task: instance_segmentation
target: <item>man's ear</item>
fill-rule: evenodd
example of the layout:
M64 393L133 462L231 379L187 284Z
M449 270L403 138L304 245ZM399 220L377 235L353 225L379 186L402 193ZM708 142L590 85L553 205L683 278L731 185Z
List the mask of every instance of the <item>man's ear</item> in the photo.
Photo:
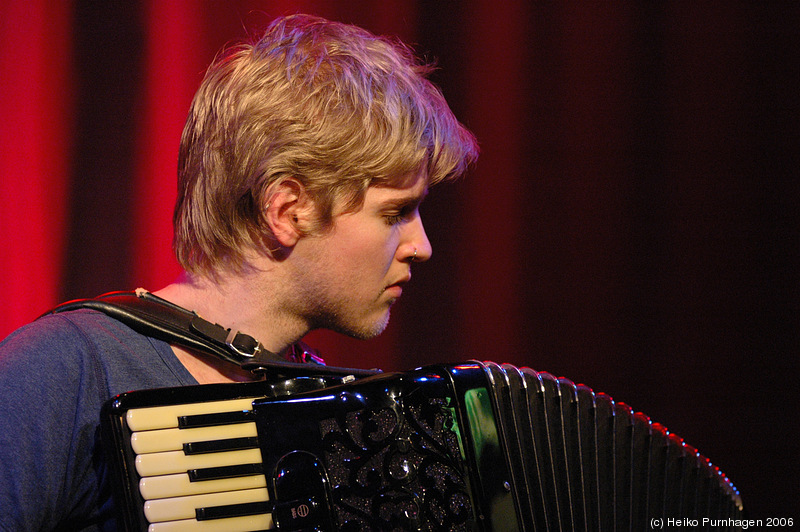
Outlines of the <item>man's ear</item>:
M276 241L283 247L292 248L305 233L302 227L308 227L315 211L313 202L302 183L293 178L286 178L272 186L265 198L265 203L263 207L266 221Z

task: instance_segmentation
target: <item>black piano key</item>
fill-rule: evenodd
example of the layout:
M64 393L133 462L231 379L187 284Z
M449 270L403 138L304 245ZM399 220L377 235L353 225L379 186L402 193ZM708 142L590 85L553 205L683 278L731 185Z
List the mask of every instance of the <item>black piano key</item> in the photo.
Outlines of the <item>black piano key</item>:
M178 427L182 429L233 424L254 421L255 417L253 411L247 410L238 411L178 416Z
M259 501L257 502L244 503L219 506L197 508L195 511L197 521L205 521L217 519L230 518L268 513L272 513L274 504L270 501Z
M250 449L255 448L259 446L257 437L242 437L238 438L232 438L226 439L184 443L183 450L186 455L202 454L220 452Z
M197 469L187 471L191 482L222 479L263 474L263 465L259 463L257 464L240 464L229 466L225 466Z

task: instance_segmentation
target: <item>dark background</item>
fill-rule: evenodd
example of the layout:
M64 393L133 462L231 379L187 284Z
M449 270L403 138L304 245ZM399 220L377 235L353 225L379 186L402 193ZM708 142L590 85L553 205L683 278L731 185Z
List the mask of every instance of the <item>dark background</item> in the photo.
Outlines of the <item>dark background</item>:
M263 27L276 15L302 10L399 36L440 67L434 76L458 116L479 137L481 161L462 181L434 188L422 210L434 251L433 260L414 269L414 279L395 309L389 331L375 341L357 342L318 332L311 336L331 364L405 370L422 364L479 358L525 365L584 383L650 415L712 459L739 487L751 517L798 517L798 479L798 228L799 8L795 2L547 3L470 0L429 2L65 2L60 8L12 1L15 16L3 22L4 84L30 82L25 63L30 61L56 90L32 81L30 94L46 94L34 112L25 111L29 93L19 91L2 105L17 117L2 124L3 196L7 309L0 317L4 334L60 300L143 286L156 290L177 272L168 252L177 142L191 96L217 49ZM56 171L15 164L38 156L57 154ZM24 147L43 135L58 142L27 155ZM41 279L33 273L40 263L50 268ZM31 302L14 312L13 301ZM38 115L38 129L24 129Z

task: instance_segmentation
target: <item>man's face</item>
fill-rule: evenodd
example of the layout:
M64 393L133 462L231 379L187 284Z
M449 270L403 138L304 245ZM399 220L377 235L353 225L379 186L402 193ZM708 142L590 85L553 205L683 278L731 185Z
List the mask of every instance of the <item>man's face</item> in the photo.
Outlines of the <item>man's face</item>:
M362 207L358 211L336 214L330 228L321 234L301 238L292 253L297 255L299 301L305 318L311 329L326 328L357 338L369 338L380 334L388 323L391 305L402 295L402 286L411 279L411 261L425 261L433 254L419 214L419 206L427 192L427 179L422 174L399 188L371 187L367 190Z

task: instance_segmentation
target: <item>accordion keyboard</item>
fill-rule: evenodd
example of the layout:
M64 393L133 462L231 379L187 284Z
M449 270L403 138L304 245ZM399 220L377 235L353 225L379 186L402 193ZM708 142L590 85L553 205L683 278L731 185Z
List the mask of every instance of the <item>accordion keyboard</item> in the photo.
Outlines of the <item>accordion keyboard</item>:
M149 525L148 532L211 531L229 532L273 529L271 511L255 424L252 418L252 398L131 409L126 413L125 421L131 435L131 447L136 456L135 468L139 478L139 491L144 501L143 510Z

